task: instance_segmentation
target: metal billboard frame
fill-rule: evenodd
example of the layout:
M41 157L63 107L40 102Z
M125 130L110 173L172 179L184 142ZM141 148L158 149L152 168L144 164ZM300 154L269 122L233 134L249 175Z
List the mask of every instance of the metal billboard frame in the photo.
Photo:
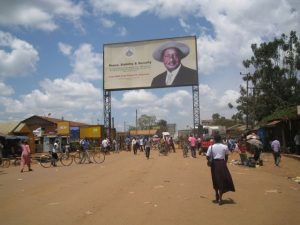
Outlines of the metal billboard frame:
M111 137L111 91L118 91L122 90L122 89L114 90L105 90L104 87L104 78L103 81L103 96L104 122L104 126L106 137L112 138ZM199 77L198 78L198 85L192 85L193 106L193 133L195 134L196 130L199 130L200 124L200 108L199 87ZM197 49L197 44L195 45L196 55L196 62L198 62ZM131 88L127 89L123 89L123 90L144 89L146 89L146 88ZM199 76L198 71L198 63L196 63L196 67L197 75ZM164 38L167 39L171 39L182 38L184 37L175 37L171 38ZM104 47L103 49L103 65L104 63ZM188 37L195 37L195 41L196 40L196 36L185 36ZM103 68L103 78L105 73L104 70L104 65ZM151 39L154 40L164 40L162 39ZM168 87L159 87L162 88L170 88ZM151 88L147 88L148 89L155 89L150 87ZM142 40L145 41L147 40ZM181 85L184 86L186 85Z

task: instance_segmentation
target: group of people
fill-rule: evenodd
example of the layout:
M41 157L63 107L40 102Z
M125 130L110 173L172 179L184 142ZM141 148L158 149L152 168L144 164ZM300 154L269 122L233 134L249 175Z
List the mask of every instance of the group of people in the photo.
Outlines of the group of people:
M223 143L221 136L217 134L214 138L214 144L210 145L206 153L206 157L208 162L212 162L210 165L213 188L215 191L215 198L214 202L218 203L220 205L224 204L222 199L223 194L230 191L235 192L235 187L229 170L227 166L228 156L230 153L230 144L227 142ZM274 164L278 167L280 162L281 156L281 145L278 137L274 136L270 142L270 145L273 153L274 159ZM262 143L260 147L259 142L260 142L259 138L256 134L248 135L248 143L259 143L255 147L260 151L262 151ZM236 147L240 148L245 154L246 150L239 140ZM298 136L296 135L294 139L296 145L300 146L300 135ZM193 137L190 137L189 140L192 144L195 141ZM254 141L250 141L251 138L258 139ZM259 156L255 156L256 153L254 151L254 158Z
M149 159L150 155L151 145L152 147L151 139L150 137L146 138L141 137L140 139L133 137L132 141L131 142L131 150L129 146L129 151L133 150L134 155L136 155L138 150L142 151L141 152L145 151L146 158ZM126 144L126 139L125 142Z

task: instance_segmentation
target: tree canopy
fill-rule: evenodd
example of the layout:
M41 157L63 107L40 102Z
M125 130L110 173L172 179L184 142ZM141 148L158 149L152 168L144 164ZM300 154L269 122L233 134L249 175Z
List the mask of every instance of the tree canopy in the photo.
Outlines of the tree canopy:
M138 127L143 130L144 129L152 129L153 126L156 125L156 116L151 116L145 114L141 115L138 119Z
M253 126L258 121L277 111L293 106L295 106L300 103L300 83L299 79L300 61L300 42L295 31L291 31L289 36L282 34L280 38L276 38L272 41L262 43L258 46L257 44L252 44L251 47L253 54L251 58L244 61L243 62L244 67L249 71L254 71L251 73L243 74L243 80L248 83L247 87L241 86L240 91L241 96L237 101L238 105L237 108L238 112L235 116L235 118L240 118L242 114L244 119L248 113L249 126Z

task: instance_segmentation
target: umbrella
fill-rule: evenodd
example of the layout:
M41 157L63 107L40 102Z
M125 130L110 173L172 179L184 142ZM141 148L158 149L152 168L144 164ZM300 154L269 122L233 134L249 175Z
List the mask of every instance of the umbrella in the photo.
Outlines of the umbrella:
M258 139L259 137L255 134L253 133L249 135L248 134L246 138L247 140L252 139Z
M263 148L262 142L259 140L255 138L253 138L248 140L247 139L247 143L249 143L249 144L254 146L258 148Z

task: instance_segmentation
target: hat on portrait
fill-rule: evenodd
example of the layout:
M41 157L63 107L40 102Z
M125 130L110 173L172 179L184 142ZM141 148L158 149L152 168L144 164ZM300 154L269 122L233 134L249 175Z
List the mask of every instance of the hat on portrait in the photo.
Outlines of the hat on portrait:
M158 61L162 62L162 54L164 51L165 50L169 48L177 48L182 54L182 58L186 57L189 53L190 49L189 48L186 44L179 42L171 41L173 42L168 42L163 44L158 47L157 47L153 53L153 58Z

